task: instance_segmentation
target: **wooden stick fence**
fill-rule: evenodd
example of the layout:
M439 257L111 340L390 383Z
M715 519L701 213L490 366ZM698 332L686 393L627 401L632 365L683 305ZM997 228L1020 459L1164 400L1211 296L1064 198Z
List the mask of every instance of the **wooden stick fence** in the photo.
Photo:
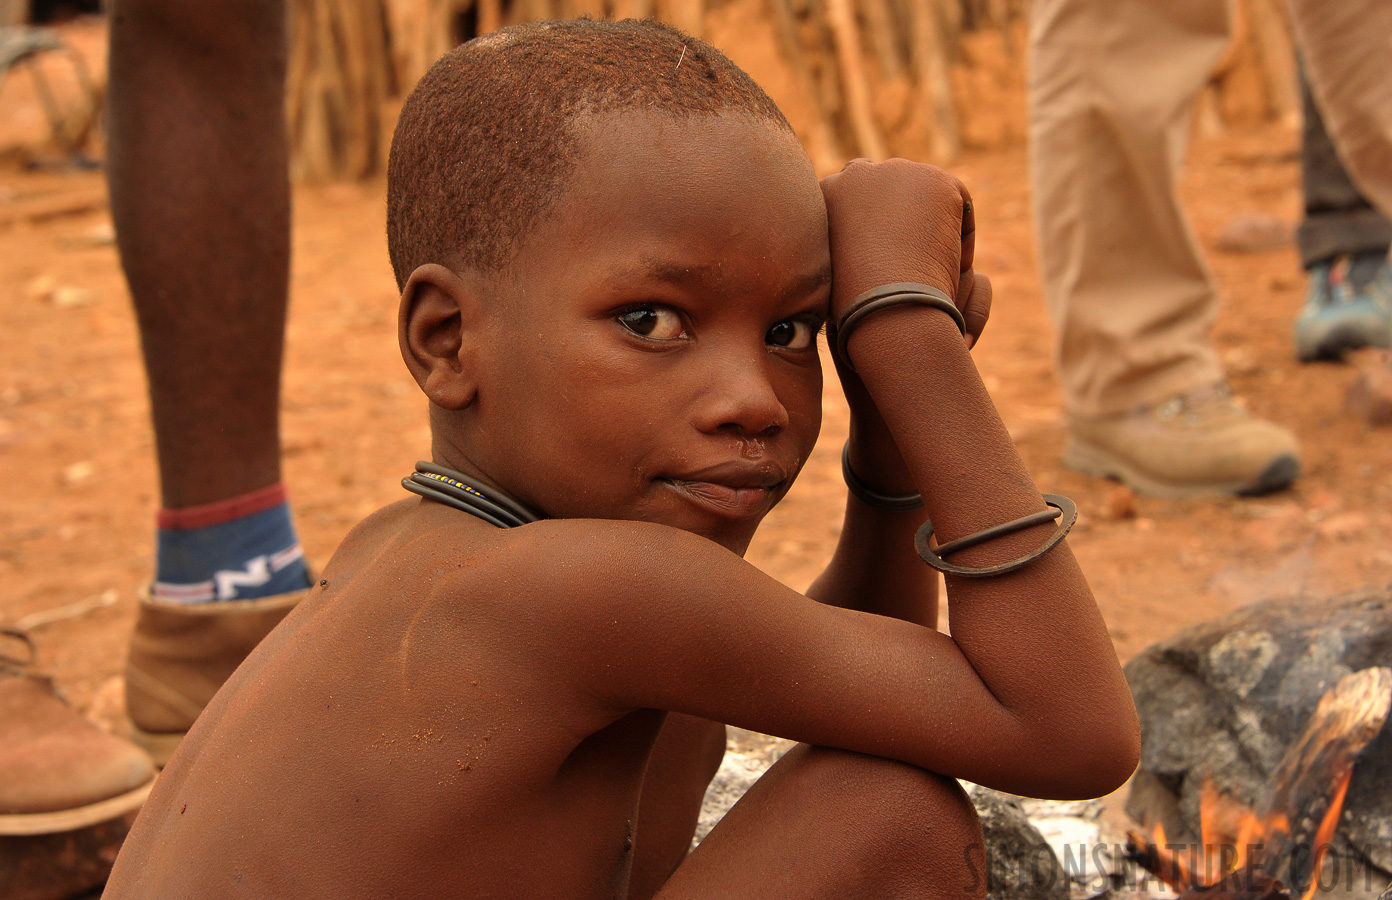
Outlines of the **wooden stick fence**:
M879 158L898 153L951 163L965 144L963 94L977 83L963 76L982 61L963 50L975 36L995 35L993 64L1003 65L1016 83L1023 79L1023 0L671 0L292 0L292 40L288 106L295 176L306 181L365 178L381 170L393 106L435 59L461 40L513 23L584 15L615 18L655 16L699 37L708 36L714 16L729 16L732 3L739 16L757 18L771 37L764 52L773 55L785 81L809 100L811 112L796 123L819 168L856 155ZM1208 131L1258 119L1293 119L1299 115L1290 32L1282 0L1237 0L1237 25L1232 49L1217 71L1202 108L1201 127ZM973 96L969 104L1012 102L999 96ZM1023 120L1023 106L1009 113ZM1023 135L1023 123L1011 133Z

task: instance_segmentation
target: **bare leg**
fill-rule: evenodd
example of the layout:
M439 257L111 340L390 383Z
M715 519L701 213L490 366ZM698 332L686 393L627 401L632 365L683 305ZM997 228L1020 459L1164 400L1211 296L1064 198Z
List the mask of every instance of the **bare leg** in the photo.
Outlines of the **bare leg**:
M203 0L117 0L111 4L108 169L118 243L139 319L158 445L163 501L168 508L193 506L243 494L279 482L278 395L288 281L289 197L283 99L286 45L284 0ZM94 729L34 680L0 673L4 686L0 731L14 738L0 764L0 786L19 785L33 814L7 817L7 827L77 827L137 808L154 775L141 752ZM213 667L236 666L223 647ZM65 748L66 758L53 759L54 746Z
M142 602L127 664L127 707L134 737L162 765L201 709L243 657L297 602L309 580L279 484L278 404L288 287L290 201L284 95L287 61L285 0L115 0L110 11L109 177L118 244L140 325L156 437L163 503L154 597ZM201 523L172 516L182 510L206 516L223 500L234 500Z
M116 0L111 9L109 172L112 209L121 257L136 307L149 382L164 507L177 509L239 495L280 481L278 405L289 266L289 195L284 93L286 62L286 17L283 0L206 0L195 4L172 0Z
M738 897L783 898L877 898L931 898L935 900L980 900L985 894L981 830L970 802L955 781L902 763L840 751L803 745L793 749L754 785L657 894L659 900Z
M628 900L649 900L666 881L686 856L698 821L706 789L719 767L725 753L726 731L722 724L686 715L669 713L650 756L640 804Z

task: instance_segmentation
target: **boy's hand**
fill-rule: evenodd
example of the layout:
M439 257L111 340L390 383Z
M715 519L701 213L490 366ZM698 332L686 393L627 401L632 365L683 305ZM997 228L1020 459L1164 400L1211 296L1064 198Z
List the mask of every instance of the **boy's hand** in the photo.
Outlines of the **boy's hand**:
M879 164L858 158L821 182L828 212L833 273L832 322L837 322L852 299L867 290L892 282L919 282L937 287L953 298L967 321L967 346L972 347L984 328L989 315L991 292L989 281L972 270L975 227L969 192L956 178L934 166L894 158Z

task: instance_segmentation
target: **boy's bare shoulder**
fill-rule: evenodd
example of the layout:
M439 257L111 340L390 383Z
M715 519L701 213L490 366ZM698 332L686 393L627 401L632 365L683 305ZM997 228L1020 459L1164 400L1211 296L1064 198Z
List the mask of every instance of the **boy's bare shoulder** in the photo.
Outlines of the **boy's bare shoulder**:
M737 555L701 536L660 524L626 520L558 519L544 520L513 529L489 529L451 523L407 540L400 549L442 601L470 603L497 594L529 615L545 617L552 622L584 622L601 610L620 614L632 603L647 607L688 598L692 591L750 574L765 577Z
M371 593L393 603L439 605L477 612L480 605L505 615L511 613L560 623L590 619L601 607L605 614L622 611L627 603L640 603L647 607L690 597L692 591L706 593L721 583L753 577L776 584L735 554L707 539L666 525L629 520L549 519L510 529L500 529L455 510L406 499L370 515L347 535L322 576L334 589L345 588L355 594Z

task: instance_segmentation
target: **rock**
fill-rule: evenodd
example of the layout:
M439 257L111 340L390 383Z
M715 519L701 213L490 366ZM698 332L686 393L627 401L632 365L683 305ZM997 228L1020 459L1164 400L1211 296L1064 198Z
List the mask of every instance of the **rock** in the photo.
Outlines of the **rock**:
M1103 514L1105 518L1114 520L1131 519L1137 515L1136 493L1129 487L1125 485L1118 485L1109 490L1103 505Z
M1052 849L1068 882L1070 897L1076 900L1097 897L1105 892L1120 893L1136 893L1145 889L1146 873L1127 858L1123 850L1126 838L1103 819L1103 804L1100 800L1078 801L1056 801L1022 798L1020 803L1029 820Z
M1372 427L1392 426L1392 366L1385 364L1362 367L1348 391L1345 401L1346 407Z
M1216 243L1219 250L1236 253L1256 253L1282 248L1293 243L1295 229L1290 222L1260 213L1247 213L1234 216L1221 230Z
M26 284L25 290L26 296L32 300L46 301L58 285L57 279L53 275L45 273L36 277Z
M65 466L61 473L61 481L67 485L77 485L87 481L95 474L95 464L90 461L81 461Z
M1392 662L1392 587L1354 592L1333 598L1302 596L1254 604L1149 648L1125 667L1142 724L1142 759L1126 809L1138 822L1163 824L1168 836L1180 840L1193 839L1199 832L1199 797L1204 776L1211 775L1221 789L1251 807L1256 805L1288 746L1298 738L1322 695L1348 673ZM1385 728L1357 762L1334 844L1339 856L1364 859L1386 873L1392 873L1392 729Z
M32 299L46 301L59 308L75 308L92 304L95 299L91 292L84 288L72 285L60 284L55 277L49 274L45 274L32 279L25 287L26 294Z
M1350 540L1359 536L1368 530L1372 524L1368 515L1352 512L1334 514L1322 522L1316 528L1321 537L1333 540Z
M1224 350L1221 355L1224 369L1231 376L1241 376L1257 374L1261 369L1261 362L1246 346L1239 346Z
M979 816L985 840L984 871L987 881L987 900L1069 900L1069 884L1053 850L1038 829L1031 824L1018 798L976 785L965 785ZM967 858L974 876L983 860L981 854L969 848Z
M1243 527L1242 534L1245 543L1256 547L1269 554L1287 551L1293 548L1308 536L1310 529L1305 511L1292 502L1269 508L1263 517L1255 519Z
M49 302L56 307L65 309L70 308L76 308L90 305L95 302L94 294L84 288L71 285L62 285L55 288L49 296Z

